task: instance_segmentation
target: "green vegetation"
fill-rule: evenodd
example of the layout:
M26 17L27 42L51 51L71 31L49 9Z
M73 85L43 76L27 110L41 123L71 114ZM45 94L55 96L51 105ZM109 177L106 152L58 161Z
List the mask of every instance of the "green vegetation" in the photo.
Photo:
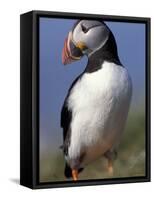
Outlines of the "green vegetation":
M125 130L121 143L118 150L118 155L117 159L114 164L114 174L112 177L108 175L106 168L107 162L105 158L102 158L87 166L85 170L80 174L79 179L99 179L117 177L127 177L140 176L144 176L145 172L145 117L143 109L139 109L135 109L130 111ZM62 153L59 148L55 154L53 151L41 152L40 167L40 182L57 181L62 181L66 180L63 173L64 169L64 159Z

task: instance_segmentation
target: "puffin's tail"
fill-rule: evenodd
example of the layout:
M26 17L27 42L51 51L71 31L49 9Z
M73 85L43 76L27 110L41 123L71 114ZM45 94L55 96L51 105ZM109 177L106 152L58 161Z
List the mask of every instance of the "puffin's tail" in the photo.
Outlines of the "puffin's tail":
M71 178L72 176L72 170L68 164L66 162L65 167L64 174L66 177L67 178ZM81 168L77 171L80 173L83 169L84 168Z

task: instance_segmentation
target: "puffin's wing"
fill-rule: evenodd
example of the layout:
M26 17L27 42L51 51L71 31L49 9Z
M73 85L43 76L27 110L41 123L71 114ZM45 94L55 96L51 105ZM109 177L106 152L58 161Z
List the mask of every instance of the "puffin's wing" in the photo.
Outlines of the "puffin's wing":
M67 100L67 98L66 98L63 105L61 112L61 126L63 129L63 140L65 141L68 131L69 127L71 122L72 114L71 110L68 109Z
M69 107L68 109L68 99L71 92L71 91L75 85L78 80L80 79L83 74L83 73L77 77L72 84L68 92L68 94L64 102L61 112L61 126L63 129L63 149L66 154L67 154L67 150L70 142L70 138L71 134L70 125L72 118L72 111Z
M70 142L71 131L69 127L70 127L70 125L72 118L72 111L68 109L67 102L68 97L67 97L64 102L64 104L62 108L61 115L61 126L63 129L63 143L62 147L63 151L66 156L68 155L68 149ZM65 166L65 168L64 173L67 178L73 177L72 176L72 171L70 167L66 161ZM82 168L81 168L77 171L80 172L84 169Z

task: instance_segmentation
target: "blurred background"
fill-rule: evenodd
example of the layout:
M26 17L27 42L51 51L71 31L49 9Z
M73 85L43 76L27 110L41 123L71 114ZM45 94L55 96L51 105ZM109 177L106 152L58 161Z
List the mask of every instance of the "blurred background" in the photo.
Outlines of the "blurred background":
M70 86L73 81L84 69L88 59L85 57L80 61L72 63L71 65L63 66L61 59L61 55L65 37L71 29L76 20L47 18L41 17L40 20L40 57L40 129L40 182L62 181L66 180L64 176L64 160L62 152L59 147L62 143L62 130L60 126L60 118L61 110L65 97ZM133 82L133 96L127 122L122 140L118 152L118 157L114 165L114 173L113 177L109 177L106 171L106 160L102 158L89 165L80 175L80 179L101 179L105 178L122 177L144 176L145 172L145 25L136 23L109 22L105 21L113 33L117 43L119 56L122 63L128 70Z

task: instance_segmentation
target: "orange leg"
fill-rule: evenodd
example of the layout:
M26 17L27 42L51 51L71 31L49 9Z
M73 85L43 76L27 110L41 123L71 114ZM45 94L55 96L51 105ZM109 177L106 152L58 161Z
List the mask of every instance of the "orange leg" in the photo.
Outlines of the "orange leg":
M78 170L73 169L72 172L72 176L74 181L77 181L78 179Z
M108 164L107 169L110 176L114 175L113 174L113 161L109 159L108 160Z
M116 149L111 149L107 151L104 155L106 158L108 163L107 164L107 170L110 176L113 176L114 172L113 167L113 163L117 156L117 152Z

